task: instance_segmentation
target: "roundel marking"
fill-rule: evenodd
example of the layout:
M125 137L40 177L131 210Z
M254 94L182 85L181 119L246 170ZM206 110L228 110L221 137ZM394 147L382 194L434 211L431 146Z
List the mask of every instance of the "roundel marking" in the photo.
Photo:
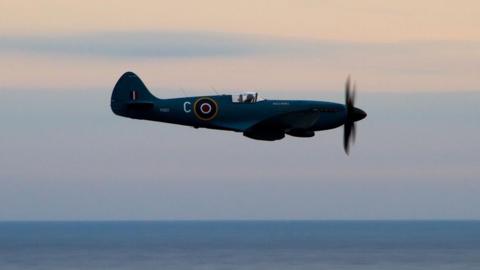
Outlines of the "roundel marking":
M216 102L211 98L206 97L204 98L200 98L196 100L193 107L196 117L200 119L201 120L208 121L214 119L218 112L218 106Z
M211 112L212 111L212 107L211 105L207 103L203 103L202 105L201 103L200 110L203 114L207 114Z

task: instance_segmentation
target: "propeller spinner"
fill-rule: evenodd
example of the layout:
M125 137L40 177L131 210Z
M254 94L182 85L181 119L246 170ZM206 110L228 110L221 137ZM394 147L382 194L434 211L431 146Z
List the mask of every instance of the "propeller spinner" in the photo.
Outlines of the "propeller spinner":
M344 149L347 155L349 154L350 146L352 144L355 142L356 132L356 126L355 122L363 119L368 115L364 111L358 108L355 108L355 103L356 87L355 83L351 87L351 81L350 76L347 79L345 89L345 104L347 112L347 116L346 121L344 125L344 136L343 141Z

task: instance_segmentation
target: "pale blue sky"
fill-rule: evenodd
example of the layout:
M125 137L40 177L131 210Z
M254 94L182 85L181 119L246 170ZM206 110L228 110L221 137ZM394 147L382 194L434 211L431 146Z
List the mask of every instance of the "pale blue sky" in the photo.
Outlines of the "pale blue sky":
M250 140L237 133L206 130L120 118L110 113L108 103L110 89L90 89L83 91L1 91L0 117L2 132L0 143L0 184L0 219L237 219L419 219L480 218L480 180L479 109L480 94L471 92L451 93L359 93L358 104L370 114L366 120L359 123L358 141L349 157L345 156L341 147L342 129L319 133L312 139L289 138L273 143ZM321 93L282 93L284 98L306 97L342 101L341 90Z

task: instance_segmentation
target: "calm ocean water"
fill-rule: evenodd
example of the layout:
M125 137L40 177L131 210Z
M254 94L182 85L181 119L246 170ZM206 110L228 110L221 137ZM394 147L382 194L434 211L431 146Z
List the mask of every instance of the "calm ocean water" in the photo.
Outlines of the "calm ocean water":
M476 269L480 269L480 222L470 221L417 221L413 222L401 221L390 222L376 221L232 221L198 222L192 221L176 222L0 222L0 270L17 269L133 269L313 269Z

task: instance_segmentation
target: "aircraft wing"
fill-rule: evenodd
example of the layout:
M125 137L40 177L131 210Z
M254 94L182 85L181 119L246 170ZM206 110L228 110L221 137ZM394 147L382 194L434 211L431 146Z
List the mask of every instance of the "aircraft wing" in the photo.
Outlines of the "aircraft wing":
M311 109L313 110L307 110L295 111L282 114L271 117L261 121L257 123L248 129L265 129L263 128L284 130L291 129L308 129L312 127L320 117L321 112Z
M278 115L262 120L248 128L244 133L245 136L258 139L271 140L277 140L282 138L285 136L285 132L291 130L307 130L311 129L319 118L321 114L318 110L313 109L309 110L294 111Z

